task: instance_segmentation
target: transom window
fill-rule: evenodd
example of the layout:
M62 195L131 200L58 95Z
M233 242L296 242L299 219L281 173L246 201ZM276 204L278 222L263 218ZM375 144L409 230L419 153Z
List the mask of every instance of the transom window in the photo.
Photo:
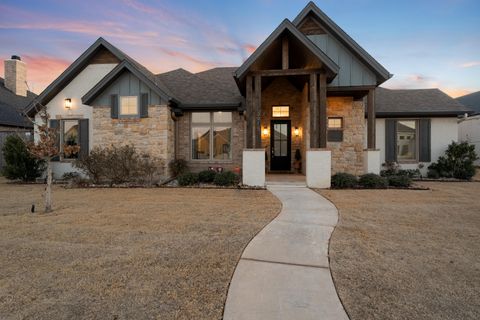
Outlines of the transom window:
M328 120L328 128L331 129L342 129L343 127L343 118L339 117L329 117Z
M273 106L272 109L272 117L289 117L289 106Z
M231 151L232 129L232 112L193 112L191 118L191 129L192 159L197 160L230 160L232 157Z
M60 150L62 155L64 159L74 159L78 158L80 148L79 137L79 120L62 120L60 123L61 128L60 133Z
M417 126L417 120L398 120L397 123L397 130L396 134L397 138L397 161L413 161L417 160Z
M344 126L342 117L329 117L328 120L327 140L331 142L342 142L343 140L343 128Z
M120 102L119 115L122 116L134 116L139 114L138 105L138 97L136 96L121 96L120 98Z

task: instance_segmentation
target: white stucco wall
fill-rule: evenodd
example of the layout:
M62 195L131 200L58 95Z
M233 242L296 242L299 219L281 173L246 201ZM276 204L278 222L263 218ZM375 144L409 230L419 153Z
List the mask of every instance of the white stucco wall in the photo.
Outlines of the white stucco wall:
M458 128L459 136L459 141L465 141L471 144L475 145L475 149L478 155L480 155L480 115L476 115L478 116L468 117L469 118L459 120ZM480 159L475 162L476 165L480 165Z
M448 145L453 141L458 141L458 129L457 118L453 117L447 118L431 118L431 161L436 162L439 156L443 155ZM380 151L380 164L385 163L385 119L376 119L376 146ZM418 169L418 163L412 163L410 164L400 164L403 169ZM426 174L428 165L432 162L423 163L425 167L421 170L422 174ZM367 122L365 128L365 138L367 135Z
M91 64L84 69L46 105L51 119L70 118L75 118L92 119L92 107L82 104L81 98L107 74L117 65L115 64ZM69 161L64 162L53 162L53 172L55 178L59 178L66 172L71 172L75 170ZM70 110L65 109L64 104L64 100L69 97L72 101L72 106ZM89 141L93 141L92 130L92 121L89 121ZM39 139L38 138L37 134L35 134L35 140ZM35 121L39 121L38 116Z

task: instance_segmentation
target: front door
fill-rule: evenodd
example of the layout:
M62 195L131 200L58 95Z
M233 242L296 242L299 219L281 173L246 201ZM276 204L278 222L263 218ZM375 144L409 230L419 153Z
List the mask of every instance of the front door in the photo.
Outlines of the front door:
M276 170L283 171L290 171L291 167L291 124L290 120L271 120L271 130L270 134L271 138L271 162L270 166L272 171Z

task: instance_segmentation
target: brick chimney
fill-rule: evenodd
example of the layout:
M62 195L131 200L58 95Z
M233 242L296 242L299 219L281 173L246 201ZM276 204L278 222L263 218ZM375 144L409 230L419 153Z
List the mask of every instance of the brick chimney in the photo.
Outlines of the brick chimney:
M14 55L10 57L12 58L4 61L4 67L5 87L17 95L22 96L27 96L26 72L27 73L26 65L19 56Z

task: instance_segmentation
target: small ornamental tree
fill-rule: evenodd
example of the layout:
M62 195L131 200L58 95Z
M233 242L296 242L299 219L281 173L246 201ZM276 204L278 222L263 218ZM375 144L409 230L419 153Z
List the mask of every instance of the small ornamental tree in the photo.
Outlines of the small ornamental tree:
M52 211L52 167L51 163L52 159L60 155L58 140L59 133L57 128L53 128L49 127L50 116L44 106L37 104L39 106L37 115L39 116L41 122L36 124L35 120L31 120L36 127L35 129L38 136L38 140L28 144L28 149L33 156L44 161L46 165L46 171L47 177L46 177L45 200L45 212L48 213Z

